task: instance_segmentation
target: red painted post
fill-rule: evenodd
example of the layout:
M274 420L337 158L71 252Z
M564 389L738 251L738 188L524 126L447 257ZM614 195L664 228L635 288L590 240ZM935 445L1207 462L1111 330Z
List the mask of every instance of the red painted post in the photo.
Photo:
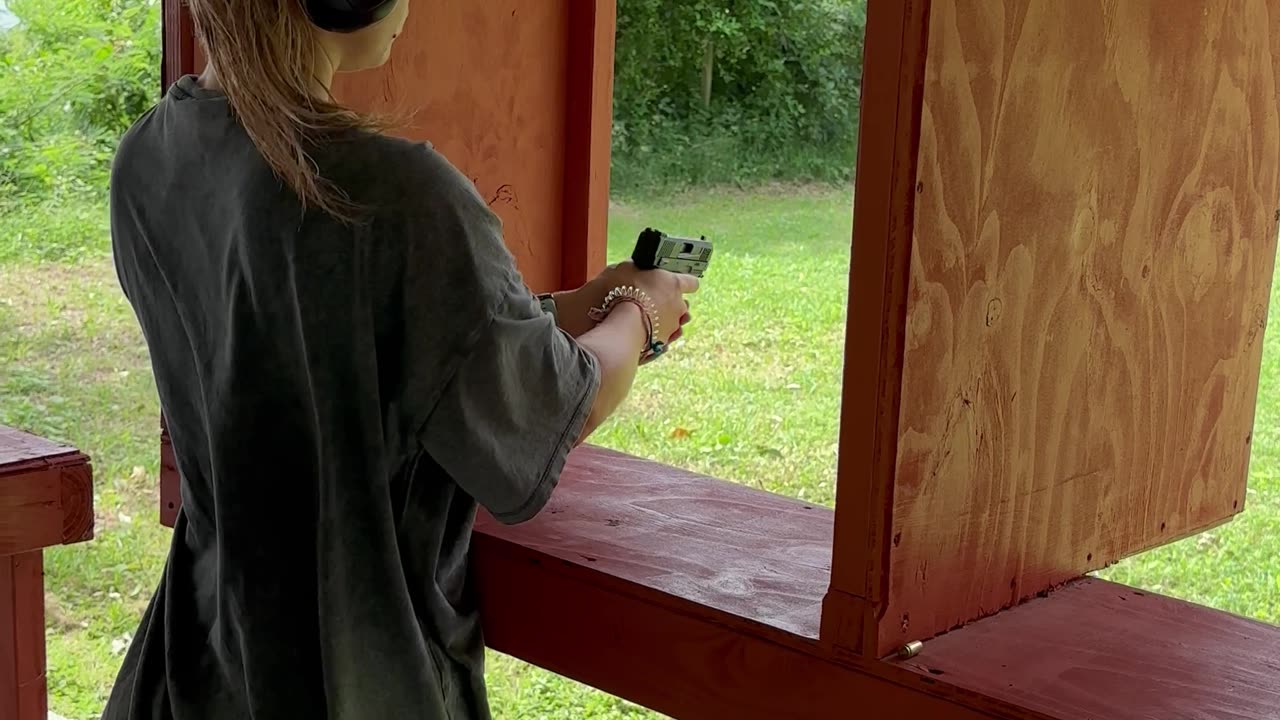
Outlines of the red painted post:
M0 558L0 718L13 718L17 720L45 720L48 716L44 632L43 575L42 550L36 550Z

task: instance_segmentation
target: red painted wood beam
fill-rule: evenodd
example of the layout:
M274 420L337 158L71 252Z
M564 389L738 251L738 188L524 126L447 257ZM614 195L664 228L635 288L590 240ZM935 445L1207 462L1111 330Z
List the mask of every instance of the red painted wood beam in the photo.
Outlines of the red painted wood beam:
M925 643L924 651L908 665L923 677L941 679L974 692L1062 718L1106 718L1116 720L1203 718L1247 720L1280 717L1280 628L1197 605L1099 580L1081 580L1048 595Z
M0 427L0 556L13 555L50 546L86 541L92 538L93 528L92 470L87 457L74 449L8 428Z
M44 547L87 541L93 537L93 508L92 473L88 458L77 451L13 429L0 427L0 720L47 720L47 691L45 673L43 570L42 551Z
M612 124L613 71L615 42L616 0L579 0L568 3L569 41L567 68L567 114L562 246L561 290L579 287L601 270L606 263Z
M37 550L16 555L0 556L0 718L18 720L47 720L47 694L45 664L42 552Z
M160 520L162 525L170 528L174 527L181 504L180 475L176 462L176 457L164 418L161 417L161 464L160 479L159 506Z
M706 718L1055 718L1059 720L1271 717L1280 705L1280 629L1223 612L1097 580L1082 580L1040 599L924 643L923 653L909 661L878 660L818 640L818 614L830 565L831 511L812 505L605 450L588 448L575 452L547 509L528 524L507 528L482 515L473 541L472 568L478 582L486 640L493 648L683 720Z
M660 596L634 585L482 532L474 540L473 563L478 580L486 640L492 648L682 720L882 719L978 720L982 718L1041 720L1049 717L958 689L931 677L920 677L882 661L850 659L842 662L825 655L816 642L775 636L764 628L751 629L752 621L713 611L692 600Z
M574 453L547 508L529 523L508 528L482 515L473 541L472 568L479 585L486 640L493 648L681 719L732 718L1035 718L1046 718L871 657L838 656L817 640L821 605L829 581L833 516L829 509L602 449L586 447Z

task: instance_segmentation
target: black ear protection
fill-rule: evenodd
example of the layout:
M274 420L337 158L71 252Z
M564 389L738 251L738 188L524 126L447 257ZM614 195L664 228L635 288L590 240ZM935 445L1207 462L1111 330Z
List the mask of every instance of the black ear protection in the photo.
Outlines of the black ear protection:
M311 21L322 30L343 33L356 31L374 24L388 15L396 2L409 0L303 0L304 7Z

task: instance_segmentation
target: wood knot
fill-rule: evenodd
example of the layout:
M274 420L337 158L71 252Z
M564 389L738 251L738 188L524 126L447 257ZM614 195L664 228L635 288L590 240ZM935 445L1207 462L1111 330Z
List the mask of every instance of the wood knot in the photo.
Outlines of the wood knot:
M992 327L998 323L1002 315L1003 309L1003 301L999 298L993 298L988 302L985 323L988 328Z

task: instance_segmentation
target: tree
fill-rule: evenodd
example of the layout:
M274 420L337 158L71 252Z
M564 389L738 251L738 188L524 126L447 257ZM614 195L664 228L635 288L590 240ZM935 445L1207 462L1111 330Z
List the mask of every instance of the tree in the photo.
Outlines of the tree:
M823 178L848 177L854 161L865 22L865 0L619 0L615 79L615 175L622 174L625 186L628 173L649 177L674 172L688 182L794 176Z

